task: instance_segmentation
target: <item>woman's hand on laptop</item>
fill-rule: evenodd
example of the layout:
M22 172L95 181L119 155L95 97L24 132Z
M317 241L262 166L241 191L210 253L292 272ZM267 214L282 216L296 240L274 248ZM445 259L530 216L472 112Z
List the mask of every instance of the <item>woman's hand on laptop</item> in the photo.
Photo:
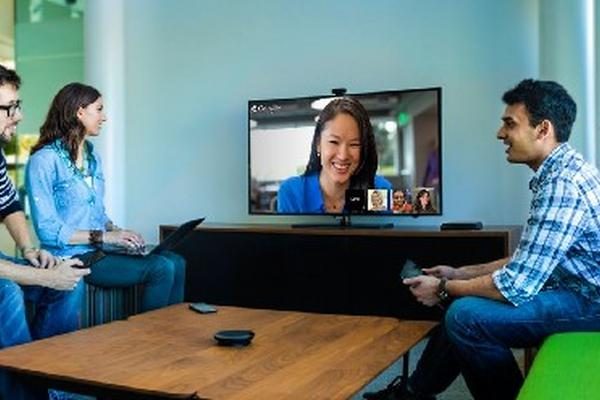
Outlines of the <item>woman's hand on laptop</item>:
M104 242L108 244L115 245L126 248L131 249L137 249L142 248L145 244L143 237L139 234L133 231L129 230L120 230L118 231L110 231L104 233Z

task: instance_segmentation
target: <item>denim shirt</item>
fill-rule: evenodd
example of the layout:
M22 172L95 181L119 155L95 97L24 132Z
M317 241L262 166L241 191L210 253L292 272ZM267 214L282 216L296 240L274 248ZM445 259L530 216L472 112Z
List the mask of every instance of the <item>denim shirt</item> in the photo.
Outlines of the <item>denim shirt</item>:
M104 230L109 219L106 214L103 201L104 191L104 180L100 158L90 142L86 142L84 153L88 161L90 186L82 173L75 166L61 142L57 140L34 153L29 159L26 169L26 187L34 228L43 248L58 256L69 256L86 252L94 248L89 245L76 245L68 244L72 236L78 230Z

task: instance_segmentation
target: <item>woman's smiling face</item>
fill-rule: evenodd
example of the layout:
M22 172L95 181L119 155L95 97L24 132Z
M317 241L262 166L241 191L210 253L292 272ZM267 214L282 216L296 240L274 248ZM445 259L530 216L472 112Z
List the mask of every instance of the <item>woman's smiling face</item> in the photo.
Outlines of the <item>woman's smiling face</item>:
M360 133L358 124L354 118L348 114L340 113L326 123L321 135L318 151L321 153L320 159L322 168L321 173L321 177L326 179L332 183L341 184L347 184L352 176L360 165L361 148Z

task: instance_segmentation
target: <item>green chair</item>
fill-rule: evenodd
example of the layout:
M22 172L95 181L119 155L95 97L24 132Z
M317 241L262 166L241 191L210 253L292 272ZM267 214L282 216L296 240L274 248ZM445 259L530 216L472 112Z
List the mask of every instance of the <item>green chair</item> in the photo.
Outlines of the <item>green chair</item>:
M600 400L600 332L572 332L553 335L546 339L536 356L531 369L518 396L518 400Z

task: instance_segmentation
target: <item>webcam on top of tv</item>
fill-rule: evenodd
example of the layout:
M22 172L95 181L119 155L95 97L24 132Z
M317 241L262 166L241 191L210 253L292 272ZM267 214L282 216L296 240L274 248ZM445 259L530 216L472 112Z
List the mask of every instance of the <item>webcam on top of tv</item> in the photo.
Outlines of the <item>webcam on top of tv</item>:
M345 95L347 93L347 89L345 88L333 88L331 91L333 95L338 96L336 97L341 97Z

